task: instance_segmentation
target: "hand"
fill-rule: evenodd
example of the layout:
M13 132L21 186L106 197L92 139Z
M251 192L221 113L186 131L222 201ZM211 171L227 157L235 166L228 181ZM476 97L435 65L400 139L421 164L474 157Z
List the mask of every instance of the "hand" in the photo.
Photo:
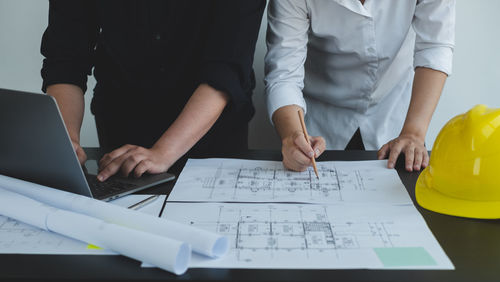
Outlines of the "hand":
M408 134L402 134L398 137L390 141L381 147L381 148L378 152L378 160L383 159L389 156L387 168L394 168L397 158L402 151L405 155L405 166L406 170L410 172L414 170L418 171L422 168L428 167L429 159L427 149L425 148L424 141L414 135Z
M132 145L125 145L103 156L99 163L100 171L97 177L99 181L104 181L119 171L123 177L127 177L133 171L135 177L139 177L146 172L153 174L160 173L167 171L173 163L159 150L154 148L148 149L143 147Z
M85 153L83 149L77 141L71 140L72 144L78 158L78 160L82 166L84 165L87 159L86 153Z
M285 168L296 171L305 171L308 167L312 165L311 157L317 158L324 152L326 145L324 138L319 136L310 137L310 141L311 145L309 145L304 136L303 132L297 132L282 140L282 147L283 163Z

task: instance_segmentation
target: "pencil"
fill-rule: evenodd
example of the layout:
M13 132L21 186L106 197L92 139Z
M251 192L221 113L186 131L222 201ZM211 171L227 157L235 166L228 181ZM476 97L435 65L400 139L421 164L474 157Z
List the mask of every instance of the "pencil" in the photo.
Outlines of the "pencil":
M141 208L150 203L156 200L159 196L160 195L153 195L132 205L127 208L131 209L136 210Z
M309 135L308 135L304 120L304 118L302 113L299 109L298 111L299 119L301 123L302 129L307 142L310 145ZM311 158L311 159L316 177L317 177L318 180L319 178L318 172L315 160L314 153L313 155Z

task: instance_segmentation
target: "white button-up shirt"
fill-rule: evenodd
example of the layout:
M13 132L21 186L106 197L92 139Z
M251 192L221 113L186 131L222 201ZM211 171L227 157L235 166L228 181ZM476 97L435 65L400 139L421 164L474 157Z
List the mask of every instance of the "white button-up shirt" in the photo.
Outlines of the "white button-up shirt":
M447 74L451 73L454 42L455 0L366 0L363 6L359 0L271 0L268 9L267 53L265 61L266 75L265 79L268 111L270 116L280 107L296 104L306 111L306 122L309 134L323 136L326 140L328 149L343 149L359 127L366 150L377 150L385 143L398 136L402 128L409 104L415 67L426 67L441 71Z

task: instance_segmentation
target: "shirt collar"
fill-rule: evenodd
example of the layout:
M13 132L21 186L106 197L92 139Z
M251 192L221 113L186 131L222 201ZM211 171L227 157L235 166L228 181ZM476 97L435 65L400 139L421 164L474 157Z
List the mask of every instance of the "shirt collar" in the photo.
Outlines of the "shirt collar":
M333 1L357 14L368 17L372 17L371 13L366 8L359 0L333 0Z

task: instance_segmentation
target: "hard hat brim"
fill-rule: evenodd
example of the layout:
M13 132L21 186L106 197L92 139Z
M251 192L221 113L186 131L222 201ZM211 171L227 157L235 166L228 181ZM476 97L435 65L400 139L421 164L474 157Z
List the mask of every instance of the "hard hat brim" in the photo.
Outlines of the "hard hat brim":
M422 172L419 177L416 184L415 191L416 199L419 205L426 209L436 212L449 215L469 218L490 219L500 219L500 201L481 201L467 200L453 197L443 194L433 187L432 177L429 172L429 168L425 168Z

